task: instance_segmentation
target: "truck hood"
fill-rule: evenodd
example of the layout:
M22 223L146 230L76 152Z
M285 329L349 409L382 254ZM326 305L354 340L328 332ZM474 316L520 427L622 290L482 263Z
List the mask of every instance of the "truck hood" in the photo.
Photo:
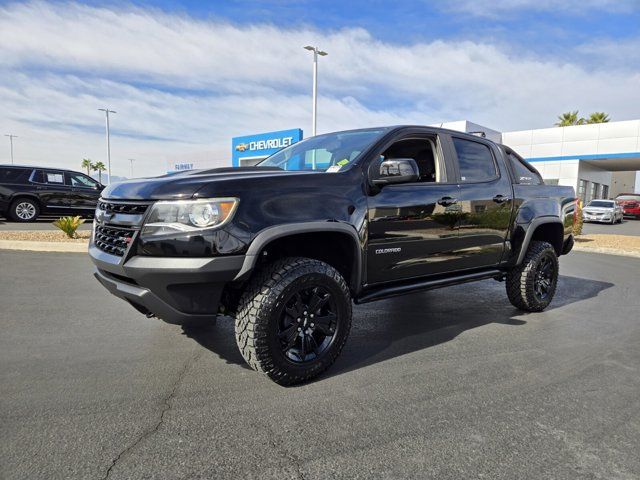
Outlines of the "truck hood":
M236 180L279 175L301 175L312 174L316 172L300 172L286 171L273 167L234 167L203 170L195 170L169 174L163 176L128 180L110 185L102 193L102 198L108 199L135 200L158 200L187 199L193 197L196 192L206 185L219 181L230 179Z

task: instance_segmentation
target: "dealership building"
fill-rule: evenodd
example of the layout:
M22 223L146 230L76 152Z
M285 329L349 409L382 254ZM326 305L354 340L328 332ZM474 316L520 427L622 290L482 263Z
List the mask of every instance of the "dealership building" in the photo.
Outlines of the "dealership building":
M432 125L438 127L478 134L510 147L535 166L548 184L572 186L585 202L597 198L612 198L621 193L640 192L640 120L635 120L573 126L501 132L473 122L463 120ZM282 148L297 142L303 138L303 132L300 128L232 138L231 146L231 165L237 167L253 165ZM205 162L176 164L173 169L212 168Z

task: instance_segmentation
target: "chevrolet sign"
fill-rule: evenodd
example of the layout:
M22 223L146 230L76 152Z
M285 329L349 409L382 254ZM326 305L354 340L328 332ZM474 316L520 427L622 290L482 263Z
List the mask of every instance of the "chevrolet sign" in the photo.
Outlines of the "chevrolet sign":
M275 153L281 149L289 146L301 140L303 135L301 129L293 129L232 138L232 144L233 166L251 165Z

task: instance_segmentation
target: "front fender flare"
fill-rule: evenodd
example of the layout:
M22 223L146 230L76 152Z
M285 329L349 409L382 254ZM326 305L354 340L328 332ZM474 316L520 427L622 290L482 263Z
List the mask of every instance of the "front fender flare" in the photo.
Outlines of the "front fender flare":
M267 228L258 233L251 243L248 249L241 269L233 280L236 281L245 279L255 267L259 258L260 254L269 243L279 238L298 234L318 232L334 232L347 234L353 241L353 253L354 261L351 279L346 279L350 285L351 289L355 292L359 291L362 281L363 249L362 250L360 239L354 227L349 224L335 221L314 221L310 222L295 223L279 225Z

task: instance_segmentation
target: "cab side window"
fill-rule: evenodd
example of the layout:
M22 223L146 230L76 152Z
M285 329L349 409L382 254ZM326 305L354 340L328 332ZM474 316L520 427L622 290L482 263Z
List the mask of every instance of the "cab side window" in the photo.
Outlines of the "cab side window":
M442 183L447 181L445 172L444 163L440 151L438 140L434 137L433 139L427 138L406 139L395 142L382 153L384 159L412 158L418 166L419 174L418 182L425 182Z
M516 182L520 184L529 185L538 185L543 184L543 181L539 174L528 167L524 161L515 155L509 152L508 156L514 171Z
M478 142L454 137L453 141L458 160L461 181L466 182L477 182L488 181L496 178L497 174L496 165L490 148L485 144Z

